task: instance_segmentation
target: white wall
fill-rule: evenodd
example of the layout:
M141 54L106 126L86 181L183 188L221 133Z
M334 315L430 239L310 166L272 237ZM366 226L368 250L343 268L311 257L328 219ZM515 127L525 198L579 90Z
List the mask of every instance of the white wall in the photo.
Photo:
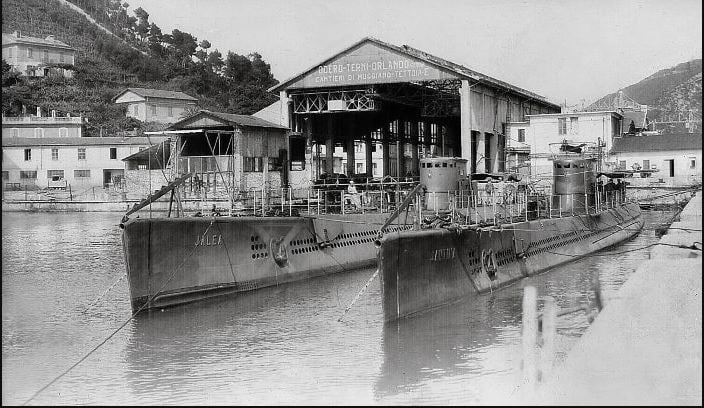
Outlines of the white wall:
M661 179L669 186L676 186L687 185L702 181L702 150L690 150L688 151L668 151L625 153L616 153L609 156L609 161L615 163L615 167L619 165L621 161L625 161L625 169L632 170L633 163L638 163L642 168L643 164L643 160L649 160L650 166L655 166L659 171L648 178L643 179L632 184L652 183ZM674 176L670 178L669 162L666 160L674 160ZM694 168L691 167L691 160L694 159ZM633 180L629 179L629 183Z
M3 147L3 170L8 172L9 179L3 179L2 183L20 183L24 185L35 186L41 188L47 188L47 170L64 170L64 179L75 188L87 188L95 186L103 187L103 169L124 170L125 164L121 159L139 151L139 145L121 145L109 146L101 145L99 146L85 146L86 152L86 160L78 160L78 148L84 146L49 146ZM20 171L37 171L37 179L20 179ZM90 170L90 178L76 178L74 170ZM117 148L117 159L110 159L110 147ZM24 161L24 149L31 149L31 160ZM52 159L52 149L58 149L58 160ZM149 147L143 144L144 148Z

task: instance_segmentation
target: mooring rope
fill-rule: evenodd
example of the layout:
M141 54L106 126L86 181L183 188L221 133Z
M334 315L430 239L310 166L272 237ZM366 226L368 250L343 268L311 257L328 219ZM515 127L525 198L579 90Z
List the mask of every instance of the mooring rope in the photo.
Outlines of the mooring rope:
M41 393L67 374L96 351L127 325L140 312L166 287L179 271L186 261L199 245L196 243L189 253L184 257L182 262L177 266L172 274L169 278L146 302L115 330L102 341L67 369L53 379L47 384L34 393L31 397L22 404L24 407ZM216 221L214 215L212 220L202 235L201 240L205 238L205 236L214 223Z
M377 268L370 278L368 280L364 286L360 289L352 301L347 307L343 313L338 319L339 320L336 321L341 322L343 318L352 307L357 300L358 300L361 295L367 288L378 274L379 273L379 269Z
M81 311L81 313L85 313L86 312L94 305L105 296L123 279L127 276L127 271L120 276L120 278L115 281L104 293L99 296L94 300L88 304L88 305L85 309Z

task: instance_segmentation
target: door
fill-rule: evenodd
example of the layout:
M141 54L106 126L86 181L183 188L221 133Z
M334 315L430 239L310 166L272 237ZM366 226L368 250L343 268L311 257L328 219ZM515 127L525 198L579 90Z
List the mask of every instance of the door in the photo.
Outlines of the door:
M674 159L666 160L668 163L669 161L669 177L674 177Z

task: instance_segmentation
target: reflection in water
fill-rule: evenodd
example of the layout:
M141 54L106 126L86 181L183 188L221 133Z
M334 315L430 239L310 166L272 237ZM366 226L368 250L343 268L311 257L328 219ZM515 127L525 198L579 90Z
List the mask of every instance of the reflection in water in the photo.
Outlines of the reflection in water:
M586 258L503 289L442 307L415 317L383 325L379 279L372 283L340 323L338 319L374 270L338 274L233 296L223 297L139 315L95 353L31 402L45 404L320 404L503 403L515 391L520 377L520 335L522 284L536 285L540 296L553 295L560 307L595 305L595 280L607 304L640 261L647 258L647 250L623 254ZM2 303L2 403L19 405L108 336L130 316L127 283L124 279L86 313L81 312L125 272L117 214L76 213L72 214L3 214ZM559 361L589 325L583 312L559 318L556 345ZM641 247L657 240L652 230L648 230L610 252ZM645 217L648 226L668 217L668 213L652 213Z

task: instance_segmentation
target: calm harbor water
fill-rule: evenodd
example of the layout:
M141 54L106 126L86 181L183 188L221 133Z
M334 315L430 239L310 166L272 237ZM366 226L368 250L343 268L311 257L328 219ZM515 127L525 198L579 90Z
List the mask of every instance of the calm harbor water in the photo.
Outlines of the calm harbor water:
M595 304L597 281L605 304L643 259L647 259L650 248L621 254L608 254L639 248L658 241L653 228L670 219L672 212L645 212L646 228L631 241L475 299L452 304L416 317L384 325L378 277L341 321L337 320L374 271L369 269L323 277L246 294L215 299L139 315L89 357L32 400L30 404L440 404L504 403L520 383L522 284L536 285L539 296L554 295L560 308ZM100 343L131 316L125 270L118 223L122 214L96 213L2 213L2 404L21 404ZM589 325L584 312L558 318L557 357L559 363Z

